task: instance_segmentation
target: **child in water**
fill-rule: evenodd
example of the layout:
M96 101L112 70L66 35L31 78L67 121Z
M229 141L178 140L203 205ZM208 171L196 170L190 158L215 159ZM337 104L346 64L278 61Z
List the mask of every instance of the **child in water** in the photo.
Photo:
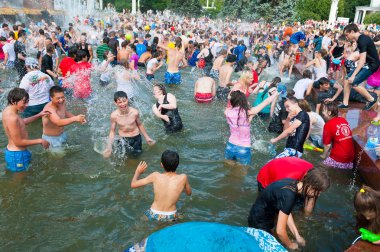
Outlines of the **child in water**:
M354 200L354 204L356 212L356 224L357 228L364 228L375 234L380 234L380 192L376 191L371 188L367 186L363 185L361 189L356 193ZM374 242L374 244L380 245L380 241Z
M131 183L131 188L136 188L144 186L151 183L153 184L154 196L154 200L150 209L145 212L145 213L149 220L154 219L160 221L176 221L178 217L176 204L182 192L185 190L186 194L190 196L192 192L188 179L186 174L177 174L176 170L179 164L179 156L177 152L169 150L163 152L161 159L161 166L165 171L164 173L154 172L144 178L140 179L138 178L145 171L148 166L145 161L140 162L136 170Z

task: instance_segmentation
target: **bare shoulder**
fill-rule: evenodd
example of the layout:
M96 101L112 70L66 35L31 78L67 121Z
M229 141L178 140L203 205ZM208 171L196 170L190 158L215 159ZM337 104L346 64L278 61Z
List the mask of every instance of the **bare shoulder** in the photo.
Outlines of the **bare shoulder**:
M118 111L119 110L117 110L113 111L110 115L110 119L112 120L116 120L117 119Z
M17 122L20 118L17 114L11 111L10 109L6 108L2 113L2 120L6 123L13 123Z
M130 112L134 115L139 115L139 113L138 109L131 107L130 108Z

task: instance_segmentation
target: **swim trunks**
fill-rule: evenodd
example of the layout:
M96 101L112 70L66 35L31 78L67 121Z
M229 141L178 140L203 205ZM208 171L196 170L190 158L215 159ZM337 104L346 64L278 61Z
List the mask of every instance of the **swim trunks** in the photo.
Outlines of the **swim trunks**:
M165 75L165 84L181 84L181 74L178 72L174 73L166 72Z
M300 158L302 157L302 153L292 148L285 148L283 152L277 155L275 158L291 157L294 156Z
M145 67L146 66L145 63L141 62L139 62L136 64L140 67Z
M195 95L195 100L199 103L208 103L212 101L213 99L213 97L211 93L198 93L198 91Z
M142 139L140 133L139 135L132 137L122 137L119 139L115 140L114 145L114 151L117 156L124 156L127 154L137 155L141 153L142 151Z
M68 139L66 132L63 132L61 135L57 136L52 136L42 135L42 139L46 140L50 144L49 149L52 150L55 148L59 148L63 146L67 141L67 137Z
M232 144L229 142L227 142L227 145L225 151L225 159L231 160L235 160L241 164L246 165L252 164L251 163L251 148L249 147L245 147L239 146Z
M170 222L177 221L179 217L176 210L174 211L168 212L158 211L154 209L150 208L150 209L144 212L144 213L148 218L148 220L156 220L162 222Z
M324 165L335 168L342 169L353 169L353 162L344 163L336 161L330 157L327 157L323 162Z
M27 150L15 151L11 151L6 148L5 153L6 168L11 171L14 172L19 172L27 170L31 161L31 153Z
M228 93L229 95L230 89L227 87L218 87L216 92L217 98L222 100L227 101Z
M210 72L210 77L218 80L219 78L219 71L215 69L211 69Z

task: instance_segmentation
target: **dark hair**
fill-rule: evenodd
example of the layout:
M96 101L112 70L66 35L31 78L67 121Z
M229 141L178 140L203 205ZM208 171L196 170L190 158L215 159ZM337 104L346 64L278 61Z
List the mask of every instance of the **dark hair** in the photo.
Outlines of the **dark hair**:
M157 51L153 53L152 58L156 58L160 57L161 53L160 51Z
M46 47L46 52L50 53L54 53L55 48L53 44L48 44Z
M334 117L338 116L339 112L338 108L338 104L335 102L327 102L329 103L324 103L323 105L326 109L327 111L331 113L330 117Z
M308 102L306 100L302 99L301 98L298 102L299 105L302 110L306 112L310 112L312 111L310 106Z
M103 42L104 44L108 44L110 39L108 37L104 37L103 40Z
M158 87L163 93L163 95L166 95L167 93L165 86L162 84L155 84L154 87Z
M71 57L75 57L77 52L78 52L78 48L75 46L71 46L68 50L68 56Z
M130 42L129 40L126 40L122 42L121 45L122 48L126 47Z
M85 51L83 50L78 50L77 54L76 55L76 61L80 61L84 59L86 56L87 58L87 55Z
M151 33L150 35L149 33L145 35L145 38L151 38Z
M307 78L311 79L312 75L312 72L308 69L306 69L303 73L303 78Z
M281 78L279 77L275 77L272 81L272 82L262 93L262 99L264 99L264 97L268 91L272 89L273 87L277 87L278 83L282 82L281 81Z
M323 59L327 54L327 50L323 48L323 50L322 48L319 52L321 55Z
M302 189L301 194L306 198L313 198L317 199L320 193L325 191L329 188L330 184L330 180L328 175L326 171L316 168L314 168L309 170L301 180L302 184ZM313 196L309 196L307 192L311 189L315 191L314 192Z
M6 41L6 38L2 36L0 36L0 41Z
M44 35L45 33L43 29L40 29L39 32L40 35Z
M226 57L226 62L227 62L231 63L236 62L237 56L234 54L228 54L227 59Z
M170 150L165 150L162 154L161 158L161 162L165 171L170 172L175 172L179 164L179 156L177 152Z
M8 94L7 98L8 102L8 105L13 105L19 102L20 101L25 100L23 101L28 102L29 100L29 95L25 89L19 88L15 87L17 88L13 88Z
M180 49L182 46L182 41L181 37L177 37L175 40L175 47Z
M159 40L159 38L158 37L154 37L152 43L153 44L158 44Z
M18 32L18 36L21 37L26 36L26 31L25 30L21 30Z
M117 100L121 98L125 98L128 99L127 93L123 91L118 91L114 93L114 101L117 102Z
M298 99L296 97L292 96L293 97L287 97L287 101L289 101L293 104L298 104Z
M320 86L324 84L329 83L330 84L329 78L328 80L326 77L323 77L318 80Z
M350 24L349 24L344 28L343 33L343 34L347 33L351 33L352 31L356 33L357 32L359 32L359 29L357 25L353 23Z
M364 184L361 189L355 194L354 201L354 205L356 213L356 224L357 228L365 228L374 233L380 233L380 192L376 191L369 187ZM376 216L374 219L368 220L364 214L368 212L374 212Z
M60 93L64 93L64 89L62 87L58 86L54 86L50 88L49 93L50 97L52 97L55 95L53 94Z
M7 23L3 23L2 26L2 28L4 28L8 27L8 24Z
M248 116L249 105L246 97L242 92L238 91L232 91L231 94L230 102L232 107L235 108L235 107L239 107L239 109L237 121L237 125L239 126L239 122L241 110L242 111L243 109L246 115L246 119L248 122L249 114Z

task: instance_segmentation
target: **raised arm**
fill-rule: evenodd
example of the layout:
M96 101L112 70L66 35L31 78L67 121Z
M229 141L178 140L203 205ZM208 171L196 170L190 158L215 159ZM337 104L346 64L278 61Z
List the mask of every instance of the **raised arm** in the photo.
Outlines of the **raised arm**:
M258 113L272 102L278 95L277 91L275 94L271 95L258 105L254 107L251 108L248 113L250 115L254 115L258 114Z
M131 182L131 188L136 188L141 187L154 182L156 176L156 172L153 173L144 178L140 179L139 178L140 175L144 173L148 166L145 161L141 161L137 167L134 175Z
M55 111L50 110L48 111L52 114L49 115L49 120L54 124L59 127L61 127L69 125L75 122L85 123L85 115L82 115L82 114L68 118L61 119Z

